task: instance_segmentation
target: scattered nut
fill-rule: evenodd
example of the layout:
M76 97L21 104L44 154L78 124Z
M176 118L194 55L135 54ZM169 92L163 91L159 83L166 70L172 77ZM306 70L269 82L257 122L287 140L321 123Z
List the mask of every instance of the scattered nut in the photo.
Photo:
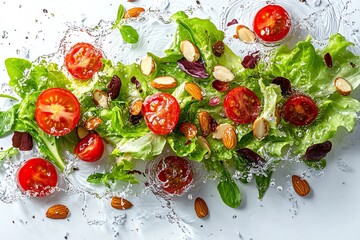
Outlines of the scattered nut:
M97 117L93 117L88 119L84 122L84 128L89 131L93 130L100 126L102 123L102 119Z
M215 66L213 70L213 74L214 78L220 81L225 82L229 82L233 80L234 80L235 77L233 73L227 68L223 66L218 66L220 65L216 66Z
M292 181L293 187L296 193L301 196L306 196L310 191L310 187L307 181L304 179L296 175L293 175L292 177Z
M123 198L114 196L113 198L112 196L111 202L111 206L116 209L121 210L125 210L130 208L134 205L131 202Z
M155 88L159 90L164 90L173 88L177 86L177 82L176 82L175 78L168 76L161 76L154 79L154 80L150 82L150 85Z
M237 144L237 136L234 127L231 126L231 127L226 128L223 132L222 139L223 143L226 148L230 150L235 148Z
M81 139L82 139L89 134L89 131L84 128L85 127L79 126L78 126L76 130L77 134L80 140Z
M210 125L211 119L212 118L209 113L205 111L201 111L200 113L199 111L198 117L199 125L202 132L202 135L205 137L209 135L211 133L211 129Z
M155 63L152 57L148 55L147 55L141 60L140 64L140 68L142 73L146 76L148 76L152 74L155 68Z
M180 44L180 50L184 57L190 62L196 62L200 57L200 53L197 47L191 42L187 40L182 40Z
M104 108L108 108L110 106L108 94L100 90L96 89L93 93L93 100L96 105Z
M256 36L254 32L247 27L243 25L238 25L236 29L236 33L239 39L245 43L254 43L256 40Z
M195 199L194 206L195 211L196 215L200 218L203 218L207 216L208 214L208 207L206 203L202 198L198 197Z
M268 122L265 118L261 117L259 118L258 118L253 122L252 131L253 129L253 134L255 138L256 139L260 141L262 140L268 135L269 131L269 126Z
M141 7L135 7L133 8L132 8L126 11L124 15L125 20L126 19L129 18L133 18L138 17L141 13L145 11L145 9Z
M223 137L223 133L225 129L230 128L234 128L234 126L232 126L232 125L228 123L223 123L225 124L221 124L217 126L215 131L212 133L212 137L216 139L222 139Z
M182 122L179 127L179 131L189 139L191 139L195 137L197 133L197 128L195 124L188 122Z
M352 86L351 85L348 81L343 78L339 77L337 77L336 79L335 77L334 83L335 87L338 92L344 96L348 95L350 94L352 90Z
M139 115L141 113L143 101L140 99L135 100L131 105L130 108L130 114L134 116Z
M185 89L194 99L199 100L199 101L203 99L203 96L201 88L196 84L195 83L187 82L185 85Z
M60 204L56 204L58 205L54 205L49 208L46 213L46 217L53 219L63 219L67 218L69 214L69 210L67 206Z

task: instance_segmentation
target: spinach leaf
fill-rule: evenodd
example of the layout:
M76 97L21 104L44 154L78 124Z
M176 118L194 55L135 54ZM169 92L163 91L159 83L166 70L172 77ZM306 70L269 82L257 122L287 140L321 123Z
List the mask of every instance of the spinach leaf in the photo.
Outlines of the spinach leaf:
M218 191L224 203L230 207L235 208L241 205L241 194L239 189L237 185L231 177L230 173L229 173L225 167L223 167L223 169L221 173L221 179L217 186Z
M266 192L269 187L272 173L272 171L268 171L270 170L266 171L266 174L255 175L256 184L258 189L258 194L259 194L258 198L261 200L264 196Z
M0 137L4 136L11 132L13 128L16 116L16 113L18 106L17 104L6 111L0 111L0 120L1 118L0 125Z
M117 16L117 17L115 22L112 27L112 29L113 29L117 28L120 24L120 22L123 18L125 10L123 5L121 3L118 9Z
M125 42L126 41L128 43L134 44L138 42L139 36L137 32L132 26L126 25L121 25L119 28L121 34Z

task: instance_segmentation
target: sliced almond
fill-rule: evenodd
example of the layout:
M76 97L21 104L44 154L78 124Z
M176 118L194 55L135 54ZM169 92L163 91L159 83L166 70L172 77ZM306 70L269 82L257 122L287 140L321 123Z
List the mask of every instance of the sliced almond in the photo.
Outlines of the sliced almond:
M141 7L135 7L133 8L132 8L128 10L125 12L124 16L125 20L127 18L133 18L138 17L141 13L145 11L145 9Z
M253 122L252 131L253 129L253 134L256 139L261 141L262 140L268 135L269 130L269 126L268 122L265 118L261 117L259 118L258 118Z
M234 128L234 126L232 126L232 125L228 123L223 123L225 124L221 124L217 126L215 132L212 133L212 137L216 139L222 139L224 130L231 127L232 128Z
M305 196L310 193L310 187L307 181L299 176L295 175L292 176L292 181L293 187L296 193L301 196Z
M195 83L187 82L185 85L185 89L194 99L199 100L199 101L203 99L203 96L201 88L196 84Z
M130 114L134 116L135 116L139 115L142 109L142 107L143 101L140 99L135 100L131 105L130 108Z
M256 36L254 32L247 27L243 25L238 25L236 29L236 33L239 39L244 42L247 43L254 43L256 40Z
M196 215L200 218L203 218L207 216L208 214L208 207L206 203L202 198L198 197L195 199L194 206L195 211Z
M108 94L103 91L96 89L93 93L93 100L96 105L104 108L108 108L110 105L109 98Z
M150 85L155 88L159 90L164 90L173 88L177 86L177 83L175 78L168 76L161 76L154 79L154 80L150 82Z
M225 147L230 150L235 148L237 144L237 136L234 127L228 127L223 131L222 140Z
M140 64L140 68L142 73L146 76L148 76L152 74L155 68L155 63L152 57L148 55L147 55L141 60Z
M47 210L46 215L46 217L53 219L64 219L68 217L70 211L69 210L67 206L61 204L57 204L52 206Z
M220 81L225 82L229 82L233 80L234 80L235 77L233 73L227 68L223 66L218 66L220 65L216 66L215 66L213 70L213 74L214 78Z
M123 210L125 210L130 208L134 205L131 202L125 199L120 197L114 196L113 198L112 196L111 202L111 206L116 209Z
M341 94L345 96L351 93L352 89L352 87L350 83L346 80L344 78L338 77L336 79L335 77L334 83L336 90Z
M205 137L201 136L198 136L197 139L200 144L203 148L207 150L207 152L204 156L205 159L209 159L211 155L211 150L209 142L207 141Z
M93 117L89 119L87 119L84 123L84 128L89 131L93 130L100 126L102 123L102 119L97 117Z
M211 117L209 113L205 111L201 111L200 113L199 111L198 117L199 125L202 132L202 134L204 137L208 136L211 132L210 121L211 123Z
M197 133L197 128L195 124L188 122L182 122L179 127L179 131L189 139L191 139L195 137Z
M197 47L191 42L187 40L182 40L180 44L180 50L183 55L187 60L187 61L192 62L196 62L200 57L200 53Z

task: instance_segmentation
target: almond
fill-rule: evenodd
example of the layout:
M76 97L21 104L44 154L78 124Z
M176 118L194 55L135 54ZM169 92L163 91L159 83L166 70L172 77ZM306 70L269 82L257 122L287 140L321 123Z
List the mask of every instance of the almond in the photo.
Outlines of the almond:
M237 144L237 136L234 127L228 127L223 131L222 140L225 147L230 150L235 148Z
M93 130L100 126L102 123L102 119L97 117L93 117L89 119L87 119L84 123L84 128L89 131Z
M211 132L210 121L211 123L211 117L209 113L205 111L201 111L200 113L199 111L198 117L199 125L202 132L202 134L204 137L208 136Z
M269 126L268 122L265 118L261 117L259 117L253 122L252 131L253 129L253 134L256 139L261 141L262 140L268 135L269 130Z
M155 68L155 63L152 57L148 55L147 55L141 60L140 64L140 68L142 73L146 76L148 76L152 74Z
M145 11L145 9L141 7L135 7L133 8L132 8L126 11L124 15L125 20L126 19L129 18L133 18L138 17L141 13Z
M200 57L200 53L197 47L191 42L187 40L182 40L180 44L180 50L183 55L186 59L187 61L192 62L196 62Z
M187 82L185 85L185 89L194 99L199 100L199 101L203 99L203 96L201 88L196 84L194 83Z
M209 159L211 154L211 150L209 142L207 141L205 137L201 136L198 136L197 139L199 143L203 148L207 150L207 152L204 156L205 159Z
M292 181L293 187L296 193L301 196L306 196L310 191L310 187L307 181L304 179L296 175L293 175L292 177Z
M90 132L83 127L82 126L78 126L76 130L78 137L81 139L88 135L89 133Z
M53 219L63 219L67 218L69 214L69 210L67 206L61 204L57 204L52 206L47 210L46 215L46 217Z
M334 83L335 87L338 92L344 96L345 96L351 93L352 89L352 87L348 81L343 78L339 77L337 77L336 79L335 77Z
M254 32L247 27L243 25L238 25L236 29L236 33L239 39L245 43L254 43L256 40L256 36Z
M96 105L104 108L108 108L110 105L109 98L108 94L103 91L96 89L93 93L93 100Z
M195 124L188 122L182 122L179 127L179 131L189 139L191 139L195 137L197 133L197 128Z
M208 207L206 203L202 198L198 197L195 199L194 206L195 211L196 215L200 218L203 218L207 216L208 214Z
M220 65L216 66L215 66L213 70L213 74L214 78L220 81L225 82L229 82L233 80L234 80L235 77L233 73L227 68L223 66L218 66Z
M131 105L130 108L130 114L134 116L135 116L139 115L142 109L142 107L143 101L140 99L135 100Z
M155 78L151 83L150 81L150 85L155 88L159 90L164 90L173 88L177 86L177 82L176 81L173 77L167 76L162 76Z
M114 196L115 197L112 197L111 201L111 205L113 208L121 210L125 210L130 208L134 205L131 202L123 198Z
M212 133L212 137L216 139L222 139L223 137L223 133L225 129L230 128L228 127L234 128L231 124L227 123L223 123L225 124L221 124L217 126L215 131Z

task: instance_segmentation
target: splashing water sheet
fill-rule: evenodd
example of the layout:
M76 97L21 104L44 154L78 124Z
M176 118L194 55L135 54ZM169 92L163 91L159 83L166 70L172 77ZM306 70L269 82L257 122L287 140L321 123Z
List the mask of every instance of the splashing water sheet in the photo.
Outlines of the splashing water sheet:
M360 150L360 125L358 120L355 130L349 134L342 128L332 140L333 150L327 155L327 167L321 171L309 170L304 164L294 161L278 166L271 179L270 187L262 201L257 198L257 191L254 181L247 185L241 184L242 205L235 209L227 207L222 201L217 191L215 180L206 179L206 174L196 165L198 180L193 189L182 196L169 200L152 192L146 184L119 186L115 193L104 187L94 186L86 182L87 174L103 170L106 160L91 164L75 161L73 168L81 169L68 176L60 175L60 182L55 193L45 198L29 198L21 194L16 185L14 177L21 161L40 155L37 150L26 152L0 164L0 235L2 239L131 239L187 239L191 240L210 239L239 239L244 240L281 239L360 239L360 203ZM358 17L360 10L360 2L356 0L287 0L267 1L233 0L229 1L201 0L173 1L169 0L140 1L83 1L55 1L37 0L31 1L1 0L0 8L0 93L12 94L11 88L7 86L8 78L4 63L5 58L19 57L37 61L40 57L63 65L62 57L69 47L78 42L90 42L101 48L107 58L115 62L120 61L126 64L138 62L148 51L161 56L171 43L175 34L176 24L169 21L169 17L178 10L183 10L192 17L210 18L217 27L225 32L225 42L240 57L258 50L269 51L275 46L265 46L259 43L245 44L234 37L236 25L227 26L234 18L242 25L251 26L253 17L257 10L266 4L274 2L281 5L287 9L293 21L291 36L284 42L291 46L311 35L315 46L323 47L331 35L338 32L355 44L350 50L360 55L360 21ZM147 10L140 18L127 21L138 31L140 38L137 44L131 45L124 42L118 31L110 30L120 3L127 7L140 6ZM311 194L305 198L297 195L292 188L291 174L303 176L311 185ZM45 217L48 207L58 203L67 204L71 213L66 220L52 220ZM135 206L125 211L113 209L110 205L111 195L125 196ZM205 219L198 219L194 211L194 200L197 196L206 199L210 214ZM0 139L0 149L4 150L11 146L11 136ZM0 98L0 110L5 110L13 104L13 100ZM357 91L352 94L359 100L360 95ZM68 159L75 158L69 154Z

